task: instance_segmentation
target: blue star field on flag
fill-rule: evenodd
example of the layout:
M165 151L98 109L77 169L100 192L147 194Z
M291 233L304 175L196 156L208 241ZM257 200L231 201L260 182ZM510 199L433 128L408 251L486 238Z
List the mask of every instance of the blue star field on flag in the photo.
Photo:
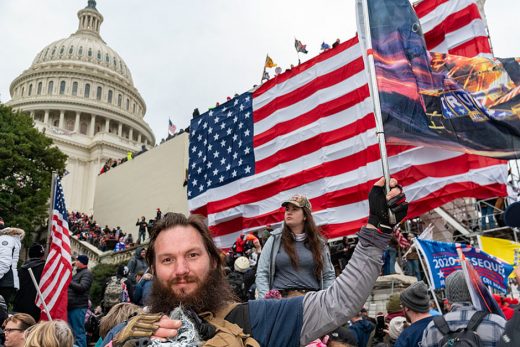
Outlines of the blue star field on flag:
M253 175L255 171L255 161L253 143L253 124L252 97L251 92L246 92L207 112L192 120L190 125L188 187L188 198L193 198L209 189L230 183L243 177Z

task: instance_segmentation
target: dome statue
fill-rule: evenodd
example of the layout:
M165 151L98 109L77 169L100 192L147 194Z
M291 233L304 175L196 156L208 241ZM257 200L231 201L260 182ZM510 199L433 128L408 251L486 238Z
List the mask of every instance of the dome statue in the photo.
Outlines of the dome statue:
M96 179L101 168L108 159L115 160L126 157L128 152L136 152L155 144L155 137L150 127L143 119L146 112L145 102L134 85L130 69L116 51L108 46L100 35L100 27L104 19L96 7L95 0L89 0L87 6L78 12L79 25L77 31L68 37L49 44L37 54L31 66L15 79L10 86L11 99L8 103L13 109L28 112L34 120L35 127L46 134L68 157L66 170L71 174L64 177L63 182L68 208L88 213L92 212Z

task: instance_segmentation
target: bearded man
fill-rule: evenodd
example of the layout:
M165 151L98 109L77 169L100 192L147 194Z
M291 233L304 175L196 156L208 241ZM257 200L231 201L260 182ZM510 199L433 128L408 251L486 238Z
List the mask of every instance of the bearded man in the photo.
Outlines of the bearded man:
M194 216L186 218L183 214L168 213L158 222L151 238L146 256L155 276L151 298L151 312L157 315L142 315L132 318L113 340L115 346L144 346L149 344L143 338L165 340L177 336L185 328L179 320L173 320L162 314L167 313L181 305L190 318L206 346L228 345L235 346L294 346L305 345L344 324L362 308L381 270L383 252L392 236L392 224L389 217L389 207L395 214L396 224L406 216L407 205L401 188L393 178L390 183L391 190L385 197L384 188L385 181L382 177L374 186L369 195L370 214L367 225L358 232L359 242L351 259L343 272L328 289L316 292L309 292L305 296L279 300L253 300L243 304L236 304L236 299L224 276L222 259L206 225L200 217ZM229 330L235 339L233 343L228 342L228 336L221 336ZM211 342L220 338L220 344Z

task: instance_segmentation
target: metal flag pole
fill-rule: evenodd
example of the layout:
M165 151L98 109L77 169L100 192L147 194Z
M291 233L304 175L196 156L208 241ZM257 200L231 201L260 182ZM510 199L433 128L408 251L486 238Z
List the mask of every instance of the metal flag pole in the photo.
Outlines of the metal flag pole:
M51 321L53 320L51 316L48 308L44 300L38 284L34 276L33 272L31 268L28 268L29 273L33 283L36 289L38 295L44 307L44 310L46 314L49 321Z
M422 257L423 254L419 251L421 247L417 247L417 239L415 238L414 237L413 242L411 247L415 247L417 252L420 263L424 273L431 293L434 301L439 311L439 313L443 313L439 303L437 299L437 297L433 289L433 286L431 282L428 274L430 273L429 268L427 268Z
M45 257L47 257L50 247L50 246L52 234L51 230L52 230L52 221L54 205L55 194L56 188L56 184L57 178L58 176L56 172L52 173L51 185L50 204L49 209L48 228L48 232L47 243L45 251Z
M367 0L361 0L362 6L364 32L365 36L365 41L366 46L363 52L369 73L369 89L372 97L374 108L374 112L376 124L376 134L377 134L381 158L383 173L385 180L386 191L390 192L390 172L388 162L388 157L384 132L381 108L374 61L371 37L371 33L370 26ZM395 224L395 215L389 210L390 223Z

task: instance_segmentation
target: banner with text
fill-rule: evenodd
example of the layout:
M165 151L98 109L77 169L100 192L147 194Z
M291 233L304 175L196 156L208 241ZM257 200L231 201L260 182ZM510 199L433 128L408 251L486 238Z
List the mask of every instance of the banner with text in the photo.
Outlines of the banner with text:
M461 269L460 263L456 248L458 244L443 242L417 239L417 245L427 261L429 269L431 282L435 289L440 289L445 287L445 278L454 271ZM513 270L513 266L502 261L488 254L477 248L460 243L463 253L473 266L482 278L483 283L505 293L507 290L507 278Z

